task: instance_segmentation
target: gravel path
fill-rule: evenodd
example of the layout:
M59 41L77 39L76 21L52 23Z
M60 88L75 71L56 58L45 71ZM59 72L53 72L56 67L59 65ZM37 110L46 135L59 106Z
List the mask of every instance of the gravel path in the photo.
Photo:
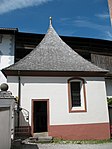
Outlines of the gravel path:
M112 149L112 143L109 143L105 144L92 144L94 145L90 144L80 144L82 145L76 144L38 144L38 148L41 149Z

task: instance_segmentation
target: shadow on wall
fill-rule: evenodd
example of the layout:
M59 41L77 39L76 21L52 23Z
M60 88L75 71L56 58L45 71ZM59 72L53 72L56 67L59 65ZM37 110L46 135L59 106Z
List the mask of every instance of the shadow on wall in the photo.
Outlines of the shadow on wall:
M112 126L112 106L110 107L109 105L109 113L110 123Z
M112 138L112 105L110 105L108 106L109 114L110 126L110 132Z
M107 97L112 97L112 79L110 78L108 78L106 79L105 80L106 89Z

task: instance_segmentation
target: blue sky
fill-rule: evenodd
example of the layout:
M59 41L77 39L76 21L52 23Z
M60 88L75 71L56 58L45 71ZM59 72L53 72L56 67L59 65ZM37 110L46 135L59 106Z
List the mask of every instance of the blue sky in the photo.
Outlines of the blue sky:
M96 38L101 39L112 40L112 28L110 24L110 22L108 4L107 0L0 0L0 27L8 27L19 28L19 31L24 32L39 33L41 34L46 33L47 29L49 25L49 16L52 16L53 20L53 25L56 31L57 31L59 35L68 36L81 37Z

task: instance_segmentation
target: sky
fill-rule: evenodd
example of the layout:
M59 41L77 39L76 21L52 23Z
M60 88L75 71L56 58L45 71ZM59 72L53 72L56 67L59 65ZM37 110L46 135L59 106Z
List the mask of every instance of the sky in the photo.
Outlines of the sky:
M108 0L0 0L0 27L17 28L18 28L20 32L26 32L31 33L44 34L46 33L49 26L49 17L52 16L52 20L53 26L59 35L66 36L80 37L89 38L103 39L108 40L112 40L112 27L110 23L109 11L108 4Z

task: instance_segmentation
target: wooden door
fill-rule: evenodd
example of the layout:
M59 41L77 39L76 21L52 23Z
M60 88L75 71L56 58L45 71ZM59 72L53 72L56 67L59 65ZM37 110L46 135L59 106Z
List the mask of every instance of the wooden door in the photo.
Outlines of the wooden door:
M48 106L47 101L41 100L42 101L38 100L34 100L33 103L33 133L43 132L47 132L48 130L48 121L47 112Z

